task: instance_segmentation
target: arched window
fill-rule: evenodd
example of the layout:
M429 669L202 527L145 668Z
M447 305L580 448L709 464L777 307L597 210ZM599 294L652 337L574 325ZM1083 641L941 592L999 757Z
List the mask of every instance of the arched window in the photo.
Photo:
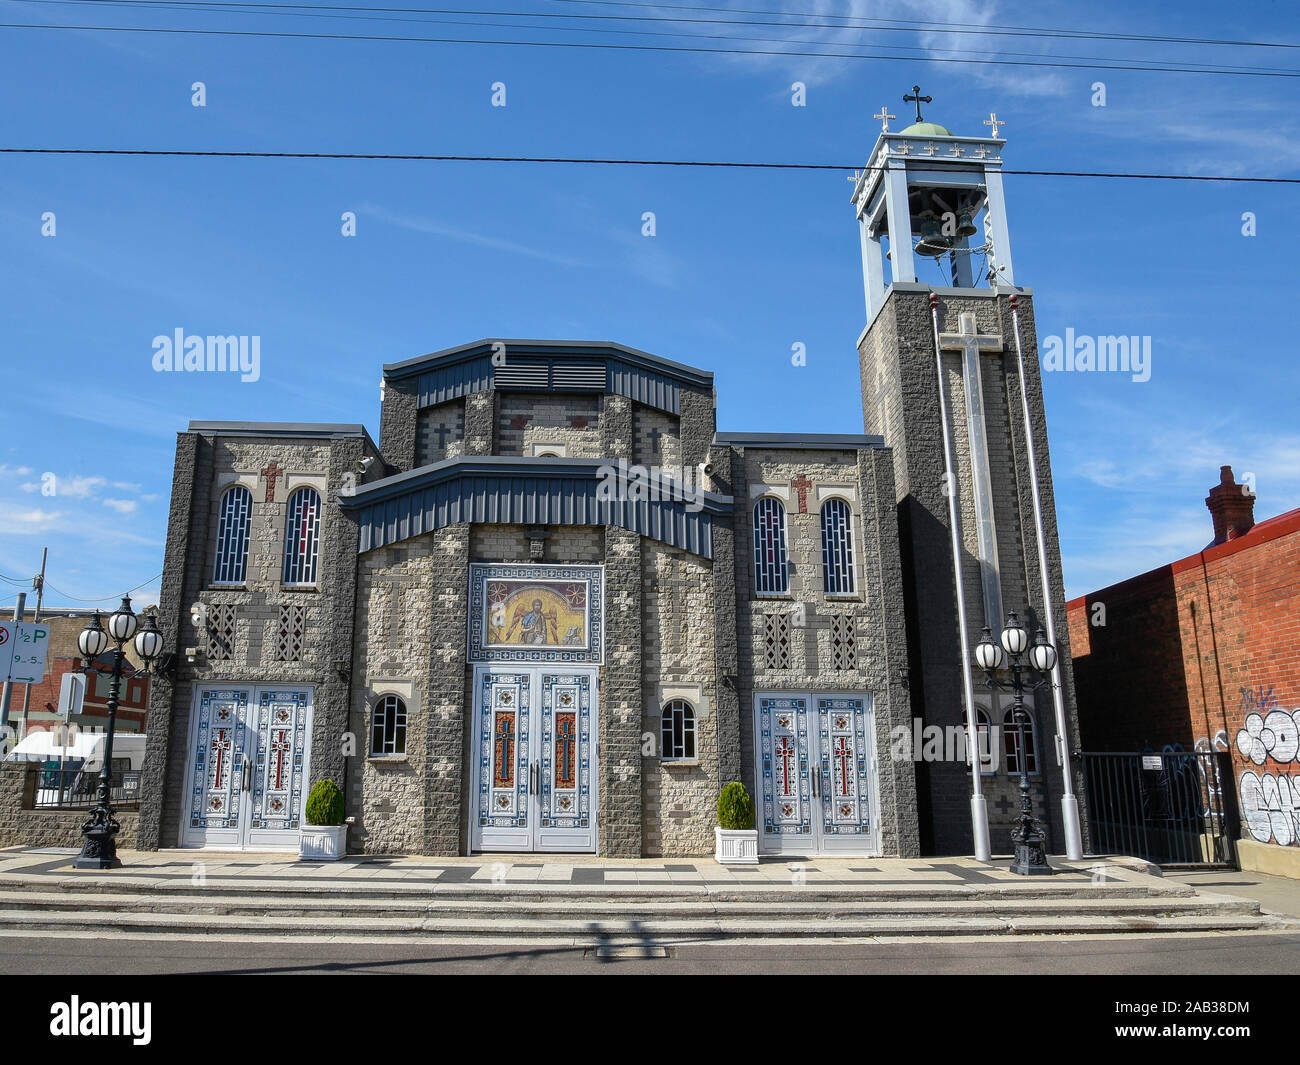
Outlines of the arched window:
M695 714L693 708L684 700L677 699L669 702L663 709L661 717L661 760L695 759L696 755L695 734Z
M1019 775L1021 771L1020 757L1022 751L1025 752L1028 773L1036 775L1037 771L1033 723L1013 710L1009 710L1004 714L1003 729L1003 752L1008 774Z
M853 551L850 505L843 499L831 498L821 508L822 555L824 586L825 594L850 594L854 593Z
M786 545L785 512L783 505L775 498L766 497L759 500L754 510L754 538L755 586L757 594L782 594L788 592L788 563Z
M392 694L383 697L376 705L373 712L372 721L370 754L377 757L406 754L406 706L402 699Z
M251 507L251 494L247 488L237 485L226 491L219 505L215 560L212 580L214 584L240 584L244 583L249 537L249 527Z
M303 488L294 492L288 502L286 522L284 563L282 583L289 586L316 585L321 505L319 494L312 488Z

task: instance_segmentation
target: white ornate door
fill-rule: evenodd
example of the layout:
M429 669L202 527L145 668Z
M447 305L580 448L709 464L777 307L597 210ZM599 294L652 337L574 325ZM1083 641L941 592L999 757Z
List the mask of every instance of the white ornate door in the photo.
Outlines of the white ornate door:
M540 717L538 774L540 786L536 797L539 809L533 849L541 851L592 852L596 851L594 795L595 731L593 708L594 675L586 671L539 672L540 699L537 711Z
M476 709L471 846L474 851L515 851L594 852L596 848L596 793L597 767L595 671L518 668L479 668L475 673Z
M191 715L185 788L188 809L181 833L181 846L227 849L296 849L309 769L312 691L310 687L263 688L225 685L197 689Z
M874 751L871 741L872 720L869 697L856 694L760 693L755 696L755 726L758 791L756 818L762 850L771 853L806 854L828 852L878 854L879 844L874 818Z
M480 669L475 673L476 724L474 766L475 778L471 837L473 850L530 851L534 824L532 797L534 769L531 746L532 702L532 678L529 670L495 671Z

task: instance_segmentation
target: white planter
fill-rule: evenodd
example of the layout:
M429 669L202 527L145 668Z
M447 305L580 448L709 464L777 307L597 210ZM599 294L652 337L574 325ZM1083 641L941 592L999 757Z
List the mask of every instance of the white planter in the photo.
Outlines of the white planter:
M720 864L758 864L758 829L740 830L727 830L715 825L716 861Z
M314 826L303 824L300 829L300 840L299 859L314 861L338 861L346 852L346 841L347 825L329 826Z

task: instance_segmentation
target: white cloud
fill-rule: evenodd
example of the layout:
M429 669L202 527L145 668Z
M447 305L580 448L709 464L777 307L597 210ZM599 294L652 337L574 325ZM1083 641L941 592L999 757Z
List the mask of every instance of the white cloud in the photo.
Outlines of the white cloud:
M103 505L107 506L122 514L126 514L134 512L137 508L137 501L111 498L106 498L102 500Z
M360 209L362 213L392 225L414 232L427 234L508 253L535 258L565 266L584 266L588 264L577 259L541 249L535 248L502 238L456 228L435 220L416 216L397 214L377 205L363 204Z
M66 477L59 477L55 484L55 495L76 498L87 498L95 494L97 490L108 483L106 478L97 475L89 476L82 476L74 475Z
M44 531L50 528L63 516L62 512L46 511L38 508L26 510L7 506L0 504L0 534L15 534L22 535Z

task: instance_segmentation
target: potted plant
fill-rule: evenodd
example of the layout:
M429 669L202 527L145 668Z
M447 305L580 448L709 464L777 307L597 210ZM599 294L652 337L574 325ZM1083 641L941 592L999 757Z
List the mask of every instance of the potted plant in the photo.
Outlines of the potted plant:
M346 853L346 837L347 827L344 821L344 798L338 786L330 779L323 779L315 784L309 794L306 806L305 822L300 829L299 860L336 861Z
M721 864L758 864L758 834L754 824L754 807L751 797L742 783L736 781L727 784L722 789L717 802L717 816L718 824L715 828L716 861Z

